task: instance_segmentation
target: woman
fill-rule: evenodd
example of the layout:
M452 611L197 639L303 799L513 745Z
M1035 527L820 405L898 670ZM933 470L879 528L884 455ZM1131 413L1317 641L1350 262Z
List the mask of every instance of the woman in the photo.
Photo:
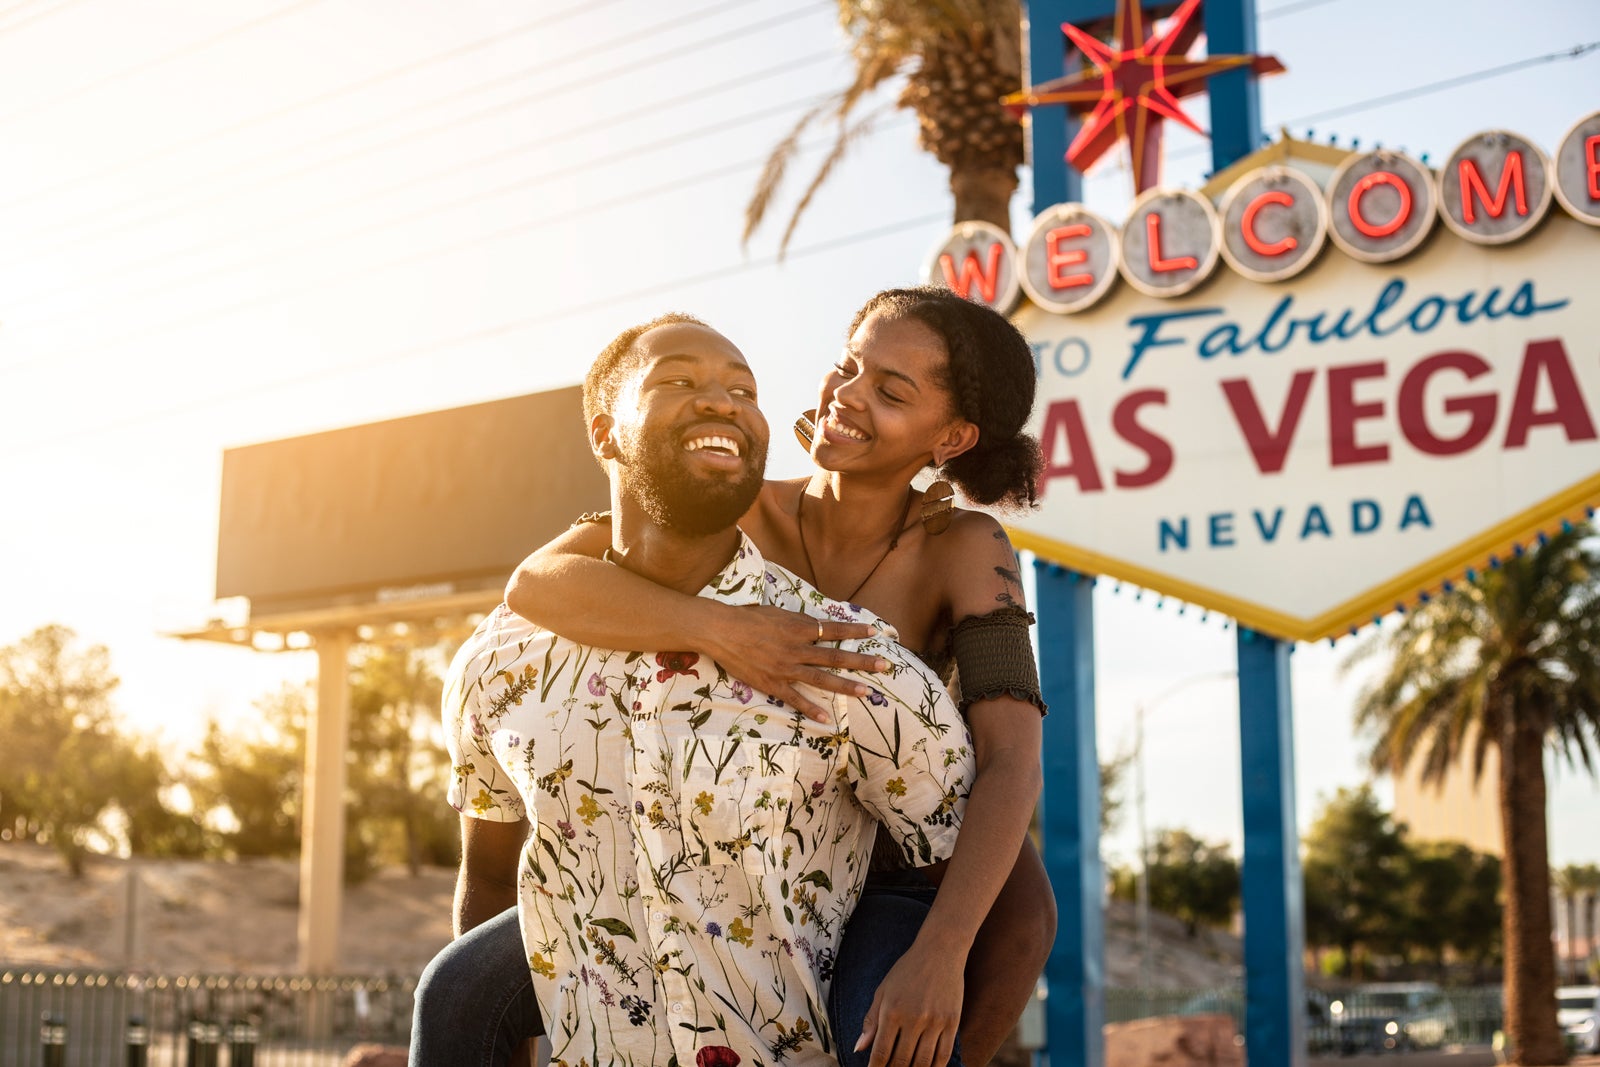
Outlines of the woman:
M986 514L953 508L949 482L979 505L1030 506L1040 461L1037 441L1021 432L1033 402L1035 378L1031 349L1005 318L940 288L880 292L857 313L842 360L822 379L818 408L796 424L817 468L810 478L769 482L741 525L768 559L795 572L832 598L860 604L895 625L902 641L947 676L952 660L967 684L959 686L979 762L960 837L936 893L920 871L875 870L840 947L830 1007L842 1063L866 1065L872 1042L919 1041L914 1063L945 1063L959 1025L961 1058L970 1066L987 1062L1019 1016L1054 940L1053 900L1038 856L1025 834L1040 787L1041 712L1015 555L1000 525ZM733 676L815 715L824 715L795 685L819 682L839 651L817 645L817 620L771 608L737 608L669 591L599 560L611 540L603 523L581 524L528 558L508 586L507 603L519 613L572 639L604 647L691 648L711 656ZM942 477L924 492L911 480L930 466ZM630 607L604 619L594 607L613 603Z

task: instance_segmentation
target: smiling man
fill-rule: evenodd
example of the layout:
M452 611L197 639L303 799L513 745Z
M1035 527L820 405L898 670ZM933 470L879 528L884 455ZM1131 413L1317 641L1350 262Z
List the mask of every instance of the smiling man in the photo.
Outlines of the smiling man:
M446 682L443 716L455 770L449 800L463 815L463 864L457 899L458 929L515 881L525 951L554 1063L608 1065L832 1064L836 1052L825 1007L840 935L859 895L878 823L914 866L945 858L952 849L975 768L967 729L936 677L869 612L827 599L784 569L768 564L735 525L760 491L768 436L749 366L732 342L694 319L670 315L624 332L598 358L585 381L584 406L592 447L612 484L611 562L674 589L737 605L771 605L872 626L873 636L844 646L887 661L888 672L858 676L861 695L820 694L832 721L815 722L743 685L694 652L618 652L582 646L536 627L502 607L485 620L456 656Z

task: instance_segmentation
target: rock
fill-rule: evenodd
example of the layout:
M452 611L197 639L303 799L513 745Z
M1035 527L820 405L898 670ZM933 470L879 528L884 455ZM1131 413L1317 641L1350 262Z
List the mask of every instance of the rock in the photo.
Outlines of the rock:
M1106 1067L1243 1067L1243 1049L1236 1043L1234 1022L1228 1014L1159 1017L1132 1022L1108 1025L1104 1028Z
M408 1056L408 1048L400 1046L389 1046L374 1044L362 1044L352 1047L344 1060L342 1067L406 1067Z

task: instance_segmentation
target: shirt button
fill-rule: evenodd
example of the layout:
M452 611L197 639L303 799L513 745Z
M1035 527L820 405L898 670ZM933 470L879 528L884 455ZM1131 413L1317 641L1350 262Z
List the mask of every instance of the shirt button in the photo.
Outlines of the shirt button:
M684 1010L684 1007L682 1003L673 1003L671 1007L671 1012L674 1014L682 1014Z
M658 911L653 914L653 918L655 921L662 922L666 921L668 917L665 912Z

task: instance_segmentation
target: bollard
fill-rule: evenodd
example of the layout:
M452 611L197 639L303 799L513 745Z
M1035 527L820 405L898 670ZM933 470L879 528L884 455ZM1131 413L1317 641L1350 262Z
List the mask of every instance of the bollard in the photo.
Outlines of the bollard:
M234 1019L229 1030L229 1067L254 1067L255 1054L259 1040L259 1030L252 1019Z
M188 1027L186 1067L218 1067L218 1054L220 1039L220 1028L216 1023L192 1019Z
M67 1026L64 1020L47 1011L42 1014L41 1020L40 1037L43 1067L65 1067L66 1057Z
M147 1067L148 1055L149 1033L141 1016L129 1016L125 1032L125 1067Z

